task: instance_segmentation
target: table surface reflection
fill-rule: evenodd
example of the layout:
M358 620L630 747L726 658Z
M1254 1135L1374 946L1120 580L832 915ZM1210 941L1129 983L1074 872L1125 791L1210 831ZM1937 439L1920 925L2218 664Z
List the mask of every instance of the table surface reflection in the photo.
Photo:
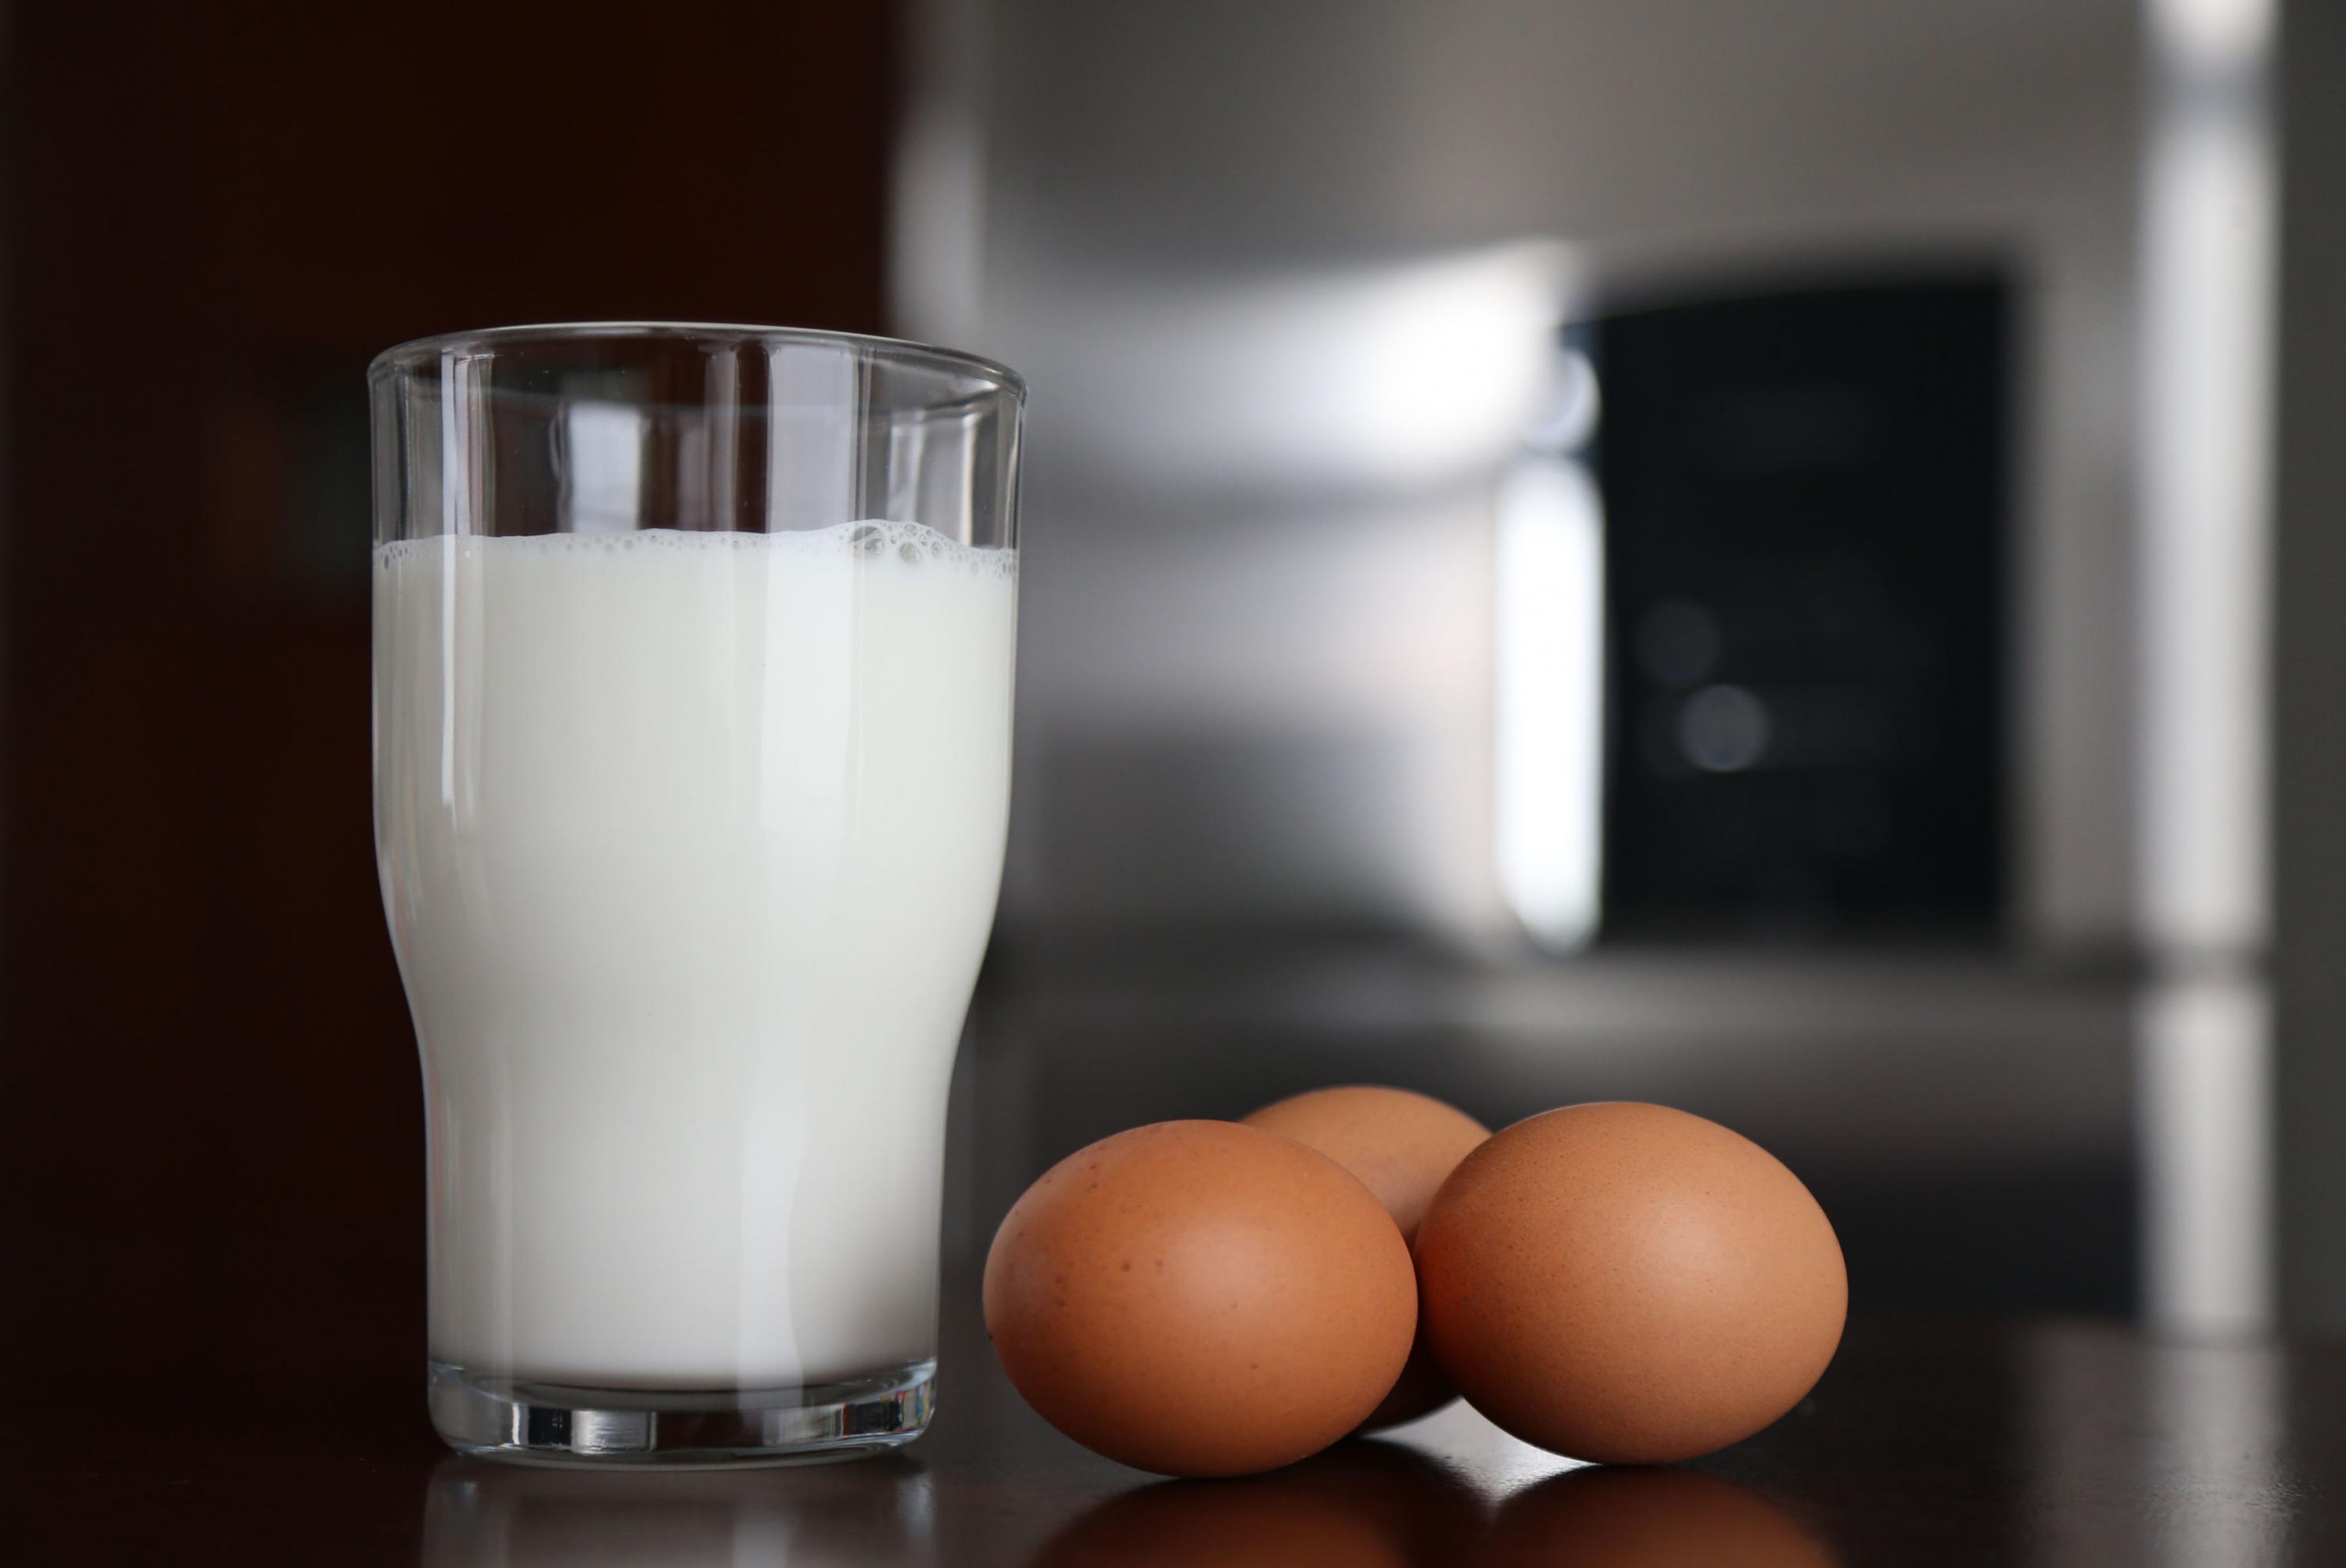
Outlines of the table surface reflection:
M1647 1471L1578 1467L1506 1438L1463 1406L1264 1477L1221 1482L1164 1481L1096 1458L1059 1437L1023 1406L994 1368L967 1291L954 1292L937 1423L923 1442L885 1459L784 1470L673 1474L577 1473L454 1460L431 1437L416 1382L359 1382L320 1402L222 1380L158 1390L82 1372L9 1424L4 1458L11 1561L112 1563L199 1553L204 1560L444 1565L1038 1564L1579 1563L1612 1564L2132 1563L2189 1565L2346 1562L2346 1349L2159 1342L2116 1327L1861 1321L1812 1399L1766 1434L1695 1465Z

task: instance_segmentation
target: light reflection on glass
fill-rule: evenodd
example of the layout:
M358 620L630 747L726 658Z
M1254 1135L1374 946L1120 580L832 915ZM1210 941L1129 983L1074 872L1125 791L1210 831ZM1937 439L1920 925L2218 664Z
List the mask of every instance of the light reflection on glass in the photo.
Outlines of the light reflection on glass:
M642 463L648 420L639 409L621 403L581 402L564 410L559 449L562 473L559 525L565 533L617 533L636 528L642 503Z

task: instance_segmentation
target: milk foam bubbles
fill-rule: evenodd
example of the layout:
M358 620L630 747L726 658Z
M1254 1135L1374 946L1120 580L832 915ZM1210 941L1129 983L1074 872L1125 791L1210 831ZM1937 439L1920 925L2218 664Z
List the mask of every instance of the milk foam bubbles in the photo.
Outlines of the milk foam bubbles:
M679 534L421 538L378 547L373 566L377 839L385 903L423 1054L431 1143L432 1354L474 1373L607 1387L690 1389L818 1383L922 1362L933 1355L944 1109L954 1050L995 906L1007 807L1015 604L1015 555L964 547L915 524L866 523L799 535Z

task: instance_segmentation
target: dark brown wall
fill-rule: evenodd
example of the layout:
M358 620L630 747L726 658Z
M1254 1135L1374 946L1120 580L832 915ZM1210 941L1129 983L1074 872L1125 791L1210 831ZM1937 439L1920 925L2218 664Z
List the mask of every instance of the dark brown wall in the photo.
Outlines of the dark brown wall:
M632 316L880 327L889 36L882 5L488 5L429 0L367 6L209 2L14 5L5 53L5 540L0 794L0 1163L15 1345L46 1372L39 1348L65 1322L101 1326L124 1359L164 1370L197 1359L359 1369L422 1352L421 1085L376 891L369 826L364 364L376 349L429 331L518 321Z

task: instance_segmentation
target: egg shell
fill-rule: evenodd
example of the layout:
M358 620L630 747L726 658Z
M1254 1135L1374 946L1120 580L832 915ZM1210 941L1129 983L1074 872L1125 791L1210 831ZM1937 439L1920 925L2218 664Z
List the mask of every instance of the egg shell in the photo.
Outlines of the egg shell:
M1697 1456L1751 1435L1789 1410L1812 1388L1837 1349L1847 1310L1846 1267L1831 1225L1799 1178L1760 1146L1715 1123L1664 1106L1613 1102L1553 1110L1502 1130L1464 1159L1440 1189L1419 1227L1416 1247L1427 1333L1441 1365L1477 1410L1516 1437L1573 1458L1622 1463L1664 1462Z
M1491 1135L1487 1126L1442 1101L1406 1090L1379 1085L1345 1085L1308 1092L1270 1104L1243 1118L1243 1124L1281 1135L1328 1155L1362 1181L1384 1205L1406 1239L1412 1238L1438 1186L1467 1154Z
M1331 1156L1367 1185L1390 1212L1405 1238L1412 1238L1434 1192L1464 1156L1491 1135L1482 1123L1441 1101L1410 1091L1381 1085L1346 1085L1311 1091L1276 1102L1246 1116L1243 1123L1288 1136ZM1422 1323L1419 1340L1393 1389L1362 1424L1363 1430L1377 1430L1417 1419L1446 1404L1457 1394L1425 1344Z
M984 1318L1010 1381L1046 1420L1086 1447L1137 1468L1182 1476L1228 1476L1271 1469L1307 1456L1352 1431L1392 1387L1408 1354L1416 1322L1416 1288L1407 1246L1375 1196L1334 1161L1290 1139L1229 1122L1158 1123L1108 1137L1073 1155L1040 1177L1005 1217L990 1250L984 1279Z

